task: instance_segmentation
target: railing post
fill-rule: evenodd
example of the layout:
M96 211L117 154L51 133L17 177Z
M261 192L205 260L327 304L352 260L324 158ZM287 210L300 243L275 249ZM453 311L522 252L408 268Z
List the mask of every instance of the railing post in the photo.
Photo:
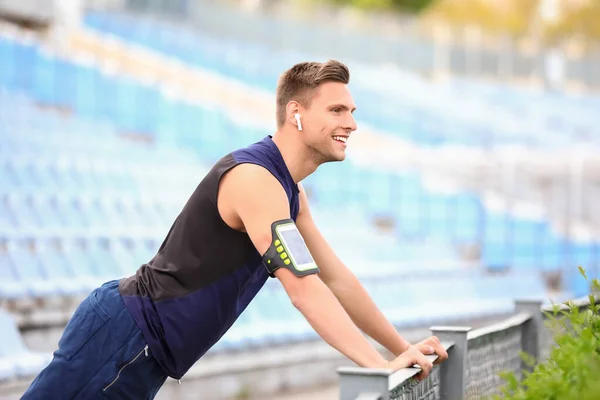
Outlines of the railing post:
M338 371L340 386L340 400L355 400L360 394L364 395L369 394L375 396L372 398L380 398L383 400L389 400L389 376L391 371L383 369L367 369L356 367L339 367ZM381 397L375 395L379 394Z
M541 353L543 322L543 317L541 309L543 302L540 300L515 300L515 311L518 313L526 313L531 315L531 319L526 323L524 324L522 332L522 350L535 358L536 363L540 360ZM524 363L523 368L531 371L533 369Z
M464 400L466 390L467 352L467 334L473 328L469 327L435 326L430 328L433 335L438 337L441 342L452 342L453 346L448 350L448 359L439 366L440 370L440 398L446 400Z

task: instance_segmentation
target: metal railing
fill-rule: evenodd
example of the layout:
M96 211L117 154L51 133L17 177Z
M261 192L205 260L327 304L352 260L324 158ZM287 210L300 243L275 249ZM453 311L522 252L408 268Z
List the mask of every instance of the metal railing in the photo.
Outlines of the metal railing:
M552 312L552 306L542 306L542 301L532 300L520 300L515 302L515 315L495 324L474 330L469 327L438 326L430 328L432 335L437 336L448 353L448 360L435 366L425 380L419 382L414 378L421 370L417 365L394 372L383 369L370 369L355 367L342 367L338 369L340 381L340 400L453 400L489 398L493 395L500 395L505 382L499 374L503 372L513 372L519 380L523 371L532 369L522 360L520 352L527 353L539 361L545 361L553 345L553 334L545 322L544 312ZM573 303L581 307L587 307L590 303L585 299ZM427 356L432 363L438 356Z

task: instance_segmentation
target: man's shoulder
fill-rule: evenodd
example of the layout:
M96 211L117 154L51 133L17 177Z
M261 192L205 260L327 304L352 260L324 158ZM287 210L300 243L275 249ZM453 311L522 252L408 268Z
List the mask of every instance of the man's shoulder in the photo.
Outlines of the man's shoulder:
M239 148L228 154L239 162L258 161L264 161L266 156L268 156L270 152L270 148L268 140L270 139L268 136L260 140L252 143L244 147Z
M241 188L248 188L248 186L256 186L256 189L259 189L265 185L269 185L278 182L276 178L265 166L248 162L244 162L238 164L227 173L225 179L230 182Z

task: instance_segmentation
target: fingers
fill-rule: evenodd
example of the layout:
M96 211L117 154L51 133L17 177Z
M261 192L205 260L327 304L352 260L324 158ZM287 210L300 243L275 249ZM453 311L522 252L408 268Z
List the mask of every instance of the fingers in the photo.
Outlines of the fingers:
M429 373L421 372L415 376L415 378L417 381L421 381L427 378L428 374Z
M414 360L414 364L416 364L420 366L422 370L416 377L419 381L420 381L428 377L430 372L433 367L433 363L430 362L422 353L418 352L417 352Z
M439 349L436 349L436 353L438 356L439 357L435 360L434 364L437 365L443 362L448 359L448 355L446 351L443 346L440 345Z
M416 377L419 381L420 380L426 379L430 372L433 367L433 363L428 360L425 356L417 347L412 347L400 356L394 361L395 367L400 368L412 367L417 364L422 370Z
M421 344L420 346L419 344L419 349L422 354L430 355L435 353L435 351L434 347L431 346L426 344Z
M439 364L444 361L448 358L448 355L445 349L439 340L435 335L430 338L431 344L434 348L435 354L439 355L434 364L436 365Z
M436 354L439 356L434 363L435 365L439 364L447 359L448 355L445 349L439 340L436 336L432 336L419 343L419 347L420 351L424 354Z

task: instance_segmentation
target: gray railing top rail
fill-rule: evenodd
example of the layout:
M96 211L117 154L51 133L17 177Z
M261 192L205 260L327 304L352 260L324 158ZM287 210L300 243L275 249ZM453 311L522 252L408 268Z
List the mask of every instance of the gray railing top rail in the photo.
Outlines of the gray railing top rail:
M381 394L377 393L364 393L359 395L358 395L355 400L380 400L381 396Z
M496 323L473 330L467 333L467 340L472 340L498 332L513 328L522 325L526 322L533 318L533 316L526 312L521 312Z

